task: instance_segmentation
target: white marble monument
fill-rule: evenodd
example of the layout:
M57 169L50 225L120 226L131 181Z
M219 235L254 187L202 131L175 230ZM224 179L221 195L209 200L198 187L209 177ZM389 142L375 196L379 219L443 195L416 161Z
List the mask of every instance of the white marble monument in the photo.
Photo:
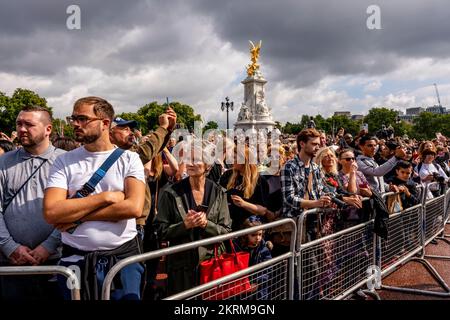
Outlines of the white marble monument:
M261 41L256 47L250 40L251 48L250 50L252 63L247 66L247 78L241 82L244 86L244 101L239 112L237 121L234 125L235 129L242 129L246 131L249 129L267 129L270 133L275 127L275 123L272 119L271 112L266 103L264 86L267 82L262 75L259 69L259 64L257 63L259 56L259 51L261 47Z

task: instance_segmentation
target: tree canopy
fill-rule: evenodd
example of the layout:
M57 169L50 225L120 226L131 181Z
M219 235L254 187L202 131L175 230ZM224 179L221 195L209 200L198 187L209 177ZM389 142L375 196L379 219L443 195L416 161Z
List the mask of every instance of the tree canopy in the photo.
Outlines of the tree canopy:
M396 111L392 109L384 108L374 108L370 109L368 115L364 118L364 122L368 124L369 132L375 132L381 129L383 124L387 127L390 125L394 126L396 124L398 115Z
M217 122L213 121L209 121L204 125L203 129L203 133L204 132L211 129L218 129L218 125Z
M46 99L41 97L36 93L32 91L27 89L17 88L14 92L10 98L2 92L0 92L0 131L4 132L8 134L15 130L16 125L15 124L17 116L22 108L29 105L36 105L44 107L48 109L52 114L52 108L48 106Z
M335 134L340 127L355 135L359 132L363 122L368 124L370 133L375 134L383 124L387 126L392 125L397 136L406 134L410 137L420 139L432 139L438 131L446 136L450 136L450 114L435 114L427 112L422 112L413 120L413 124L403 121L399 121L397 111L384 107L370 109L366 117L362 120L353 120L345 116L333 116L326 118L320 115L313 117L317 129L323 130L329 134ZM23 107L29 105L37 105L47 108L52 114L52 109L44 98L31 90L21 88L17 88L11 97L0 91L0 130L10 135L15 129L15 122L18 114ZM136 112L128 112L117 115L128 120L136 120L141 131L145 134L150 130L157 129L159 115L166 110L168 104L159 104L155 102L151 102L139 108ZM191 106L177 102L169 103L177 114L179 126L193 131L195 121L201 121L201 116L195 113ZM288 122L283 126L277 121L277 127L283 132L289 134L296 134L308 125L311 116L302 115L299 123ZM62 130L65 136L73 136L73 129L67 124L65 120L55 119L53 123L55 133L61 134ZM218 124L214 121L208 121L203 129L218 129Z
M158 119L160 114L164 113L167 107L167 104L163 104L161 105L156 102L152 102L141 107L137 112L137 115L143 117L134 120L140 119L144 119L146 128L152 130L156 129L158 126ZM194 113L194 110L191 106L179 103L180 102L171 102L170 105L173 108L177 115L177 122L180 126L188 129L193 130L195 121L201 121L201 116ZM131 116L133 113L127 113L127 116Z

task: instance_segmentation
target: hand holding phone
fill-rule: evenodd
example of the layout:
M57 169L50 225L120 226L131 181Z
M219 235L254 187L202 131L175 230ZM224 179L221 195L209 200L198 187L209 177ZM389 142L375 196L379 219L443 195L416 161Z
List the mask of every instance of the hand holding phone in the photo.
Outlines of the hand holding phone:
M184 222L186 229L189 229L198 227L205 228L207 224L206 212L198 211L194 209L195 210L189 210L184 221ZM197 206L196 209L202 209Z
M202 205L197 205L194 210L197 212L206 212L208 208L208 206L201 204Z

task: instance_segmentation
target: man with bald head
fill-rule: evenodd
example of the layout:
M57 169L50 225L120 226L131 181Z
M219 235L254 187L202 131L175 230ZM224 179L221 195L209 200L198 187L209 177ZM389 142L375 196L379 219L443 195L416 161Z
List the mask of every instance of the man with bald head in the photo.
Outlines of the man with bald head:
M52 118L48 109L38 106L27 106L21 110L16 119L16 128L19 140L23 148L9 152L0 158L0 265L7 266L26 266L48 264L56 264L59 258L60 232L44 220L43 213L43 205L44 189L49 173L50 168L57 156L65 152L52 146L49 138L52 131ZM4 276L0 278L1 288L1 296L6 299L32 299L48 297L51 285L48 281L48 276Z

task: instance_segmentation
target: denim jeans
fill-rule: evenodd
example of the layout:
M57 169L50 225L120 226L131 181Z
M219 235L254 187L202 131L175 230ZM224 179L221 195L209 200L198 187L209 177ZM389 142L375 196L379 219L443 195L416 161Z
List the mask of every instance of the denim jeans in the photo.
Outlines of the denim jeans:
M120 276L122 286L121 288L117 288L111 292L111 300L141 300L141 282L144 271L144 266L140 263L134 263L123 268L117 276ZM98 261L96 267L97 284L99 292L101 292L104 280L111 266L108 266L108 260L102 257ZM83 280L84 260L80 260L76 262L60 261L59 265L68 267L76 265L80 271L81 292L84 285ZM70 291L67 285L67 278L58 274L58 281L59 287L63 294L65 300L70 300L71 298Z

